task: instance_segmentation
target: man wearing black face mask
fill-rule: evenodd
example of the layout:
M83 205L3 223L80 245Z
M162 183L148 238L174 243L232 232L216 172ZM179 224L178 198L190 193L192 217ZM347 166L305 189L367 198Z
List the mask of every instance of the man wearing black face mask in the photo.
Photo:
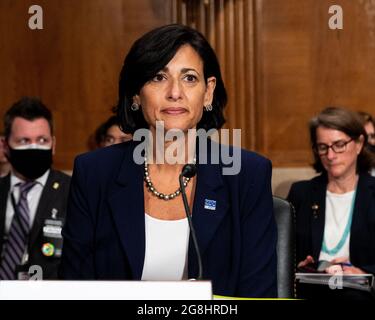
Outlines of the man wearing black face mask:
M61 228L64 222L70 182L70 177L64 173L51 169L53 155L55 148L55 138L53 134L52 113L37 98L22 98L7 111L4 117L4 126L5 136L3 141L5 153L12 167L11 173L0 180L0 280L6 280L27 279L31 277L35 279L56 279L62 248Z

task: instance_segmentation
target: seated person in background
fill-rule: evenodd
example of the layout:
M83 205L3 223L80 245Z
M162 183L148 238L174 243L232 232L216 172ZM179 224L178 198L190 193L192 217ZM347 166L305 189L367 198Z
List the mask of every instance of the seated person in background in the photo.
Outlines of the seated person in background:
M111 145L128 141L132 139L132 135L128 133L124 133L120 128L117 116L111 116L111 117L104 122L104 123L99 126L95 132L95 139L96 147L99 148L109 146Z
M362 120L364 127L365 130L367 134L367 141L369 150L372 152L373 160L375 157L375 121L373 117L368 113L363 112L359 112L359 114ZM371 175L375 176L375 164L372 165Z
M52 279L57 278L57 270L61 255L62 245L61 228L65 217L70 181L70 177L63 173L51 169L52 159L55 148L55 138L53 134L52 114L37 98L23 98L12 106L6 113L4 119L5 138L4 143L5 153L12 166L11 173L7 176L0 179L0 280L28 279L30 265L40 266L38 274L32 273L40 279Z
M0 178L1 178L9 174L11 166L4 152L4 135L2 134L0 134Z
M375 178L368 174L370 164L369 151L364 148L364 144L366 135L362 124L357 114L342 108L331 107L324 110L316 117L310 121L310 135L312 148L315 160L314 167L321 175L308 181L297 182L292 185L287 199L292 203L296 211L296 225L297 259L298 267L305 267L312 263L320 261L329 261L335 265L324 270L329 273L354 274L375 273ZM327 289L327 294L340 294L345 291L346 297L355 297L358 292L351 293L344 290L331 290ZM311 292L303 292L301 287L299 297L308 297L319 293L319 298L323 297L323 293ZM316 285L313 291L320 287Z

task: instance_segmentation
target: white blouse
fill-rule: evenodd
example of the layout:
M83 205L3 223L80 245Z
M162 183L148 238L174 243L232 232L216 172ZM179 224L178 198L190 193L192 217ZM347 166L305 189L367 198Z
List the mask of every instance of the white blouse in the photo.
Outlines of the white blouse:
M353 198L355 195L355 191L348 192L344 194L338 194L332 193L327 190L326 197L325 225L324 232L324 240L328 249L332 249L337 246L344 234L344 232L351 214ZM330 261L335 258L342 257L348 257L350 261L349 253L350 231L343 246L336 254L331 254L321 251L320 253L319 260L325 260Z
M163 220L152 217L145 213L145 226L146 244L145 257L142 275L142 280L182 280L188 278L187 271L187 259L189 240L189 227L187 218L176 220Z

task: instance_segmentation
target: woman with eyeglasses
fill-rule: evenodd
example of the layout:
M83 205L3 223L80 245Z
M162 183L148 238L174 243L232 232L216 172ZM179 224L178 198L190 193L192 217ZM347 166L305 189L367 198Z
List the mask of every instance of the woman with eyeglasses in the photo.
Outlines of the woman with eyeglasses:
M363 274L370 273L375 274L375 178L368 174L371 163L370 153L364 146L366 134L358 114L342 108L328 107L311 120L309 126L311 143L315 162L313 166L320 175L311 180L298 182L293 184L287 198L293 205L296 211L296 234L297 248L296 257L297 267L305 269L322 267L324 261L326 267L318 270L332 274ZM362 298L371 297L368 293L359 292L355 290L332 290L327 287L313 285L309 286L305 285L297 292L300 297L321 298L328 296Z

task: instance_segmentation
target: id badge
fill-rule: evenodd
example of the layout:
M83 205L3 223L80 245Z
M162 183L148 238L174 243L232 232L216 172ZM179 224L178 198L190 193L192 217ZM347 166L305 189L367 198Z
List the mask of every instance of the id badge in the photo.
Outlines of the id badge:
M43 232L43 244L41 250L44 256L49 257L54 257L58 258L61 257L62 249L62 245L63 241L61 233L63 224L63 221L59 219L47 219L44 221Z

